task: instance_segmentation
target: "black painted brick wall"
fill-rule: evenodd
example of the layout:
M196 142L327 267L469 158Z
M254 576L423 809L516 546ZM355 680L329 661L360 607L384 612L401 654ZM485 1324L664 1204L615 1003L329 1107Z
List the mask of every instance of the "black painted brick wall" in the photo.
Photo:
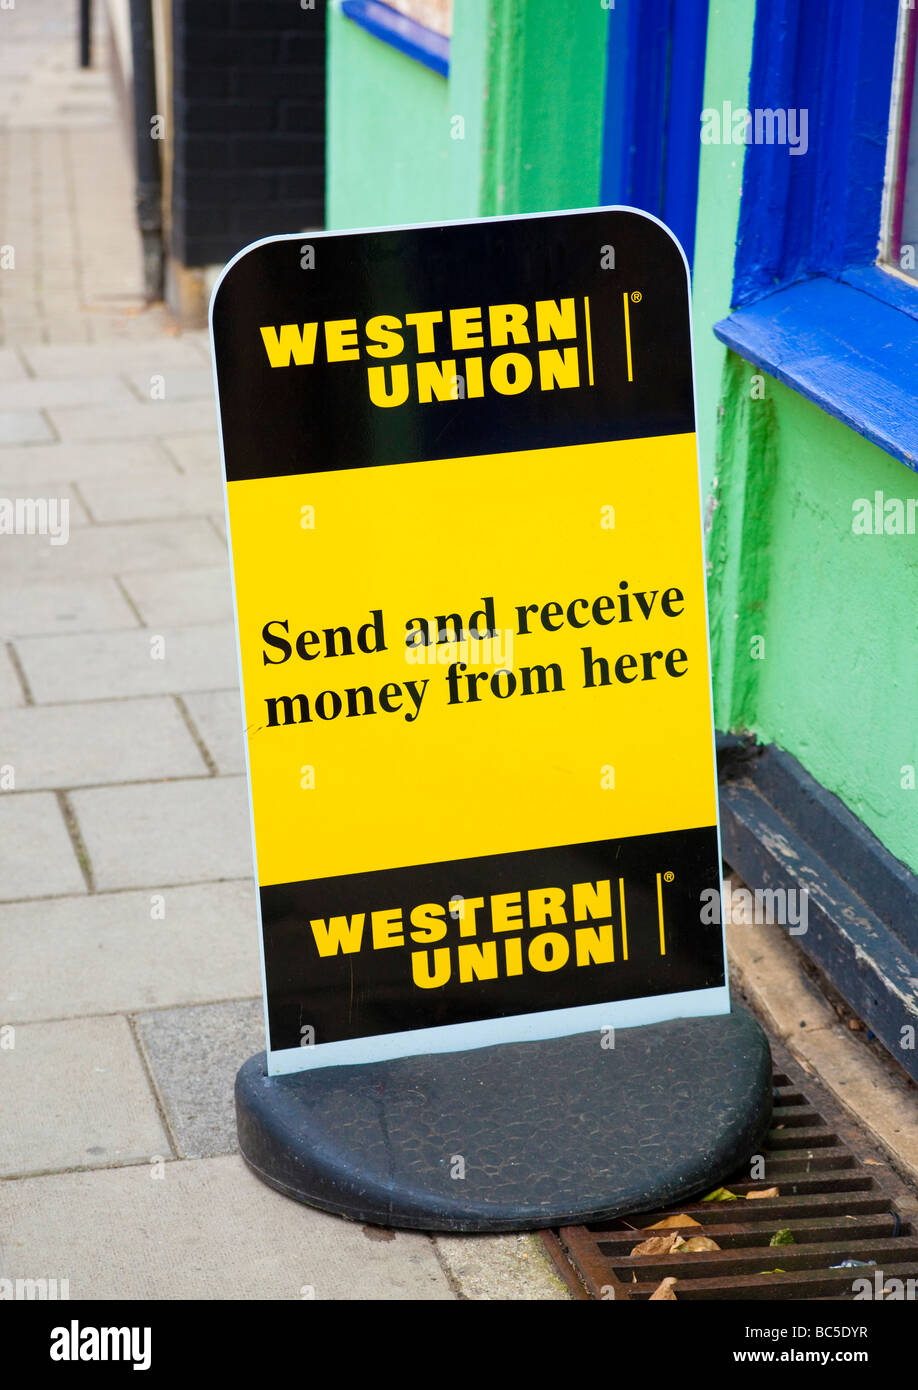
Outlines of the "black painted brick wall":
M174 150L172 205L172 253L184 265L197 266L225 262L246 244L261 237L324 225L325 64L325 0L315 0L314 8L303 8L298 0L173 0L174 86L173 116Z

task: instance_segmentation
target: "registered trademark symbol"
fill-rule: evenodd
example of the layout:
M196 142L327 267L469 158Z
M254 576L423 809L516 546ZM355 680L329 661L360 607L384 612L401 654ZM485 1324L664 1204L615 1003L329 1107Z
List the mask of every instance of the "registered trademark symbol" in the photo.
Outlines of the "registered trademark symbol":
M672 882L675 876L672 871L666 871L664 875L664 880L667 882Z
M642 298L642 293L639 291L633 291L631 294L631 300L633 303L637 303L641 302Z

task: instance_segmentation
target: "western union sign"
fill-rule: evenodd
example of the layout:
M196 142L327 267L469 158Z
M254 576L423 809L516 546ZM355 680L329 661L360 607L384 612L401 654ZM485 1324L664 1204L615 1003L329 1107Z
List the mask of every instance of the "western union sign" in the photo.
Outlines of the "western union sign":
M630 209L614 209L392 230L275 238L250 247L229 264L213 296L212 322L235 591L272 1074L340 1063L464 1048L727 1011L722 929L705 910L720 867L687 274L682 252L661 223Z
M534 387L542 391L594 385L589 300L586 296L579 305L575 298L537 301L532 311L520 303L415 312L402 315L376 315L367 321L361 333L356 319L326 321L321 327L325 363L392 358L385 365L367 365L366 374L369 400L380 408L396 408L411 400L422 404L457 399L460 392L467 398L482 398L488 389L502 395L517 395ZM272 367L309 366L315 364L320 324L312 323L261 326L265 350ZM534 344L537 349L533 357L517 348ZM555 341L567 344L559 347L546 346ZM413 359L411 366L404 360L407 352Z

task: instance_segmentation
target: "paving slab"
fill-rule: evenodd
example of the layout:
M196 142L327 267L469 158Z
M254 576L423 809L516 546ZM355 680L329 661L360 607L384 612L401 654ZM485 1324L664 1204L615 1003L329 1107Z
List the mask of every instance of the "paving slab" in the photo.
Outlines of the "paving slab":
M231 621L233 617L232 586L229 566L225 556L222 564L214 566L183 570L132 572L118 576L120 581L145 624L155 629L192 624Z
M201 473L183 474L176 469L170 474L159 467L149 470L135 469L122 477L86 479L81 482L81 490L94 519L99 522L112 522L206 514L223 505L223 489L219 475L207 476Z
M225 546L204 518L162 521L145 521L107 526L85 526L74 529L65 545L46 544L18 548L0 547L0 583L41 581L66 582L87 576L117 574L126 570L188 568L198 564L209 566L226 560Z
M34 442L43 442L56 439L56 433L43 413L36 410L0 410L0 446L28 444Z
M92 522L71 482L61 479L47 479L36 485L35 479L25 480L21 478L0 484L0 496L15 505L17 501L55 503L55 509L50 512L50 518L55 524L54 531L66 533L61 525L63 517L60 505L64 499L67 503L66 524L68 528L88 525ZM4 533L0 539L8 552L8 561L13 560L12 549L14 545L49 545L48 536L40 533L39 526L47 530L48 512L40 505L24 515L24 526L33 528L33 533Z
M94 313L84 320L90 343L109 346L118 340L132 346L144 346L159 341L164 335L175 336L175 324L170 312L163 303L150 304L144 299L142 291L137 294L133 308L126 296L123 312L102 313L104 305L101 299L97 300ZM101 271L96 278L101 287L97 293L101 296L105 295Z
M184 697L186 707L199 734L221 774L243 773L245 769L245 751L243 719L239 692L235 690L190 694Z
M17 298L5 290L4 299L0 308L4 328L9 330L10 339L14 337L16 328L29 325L43 313L41 306L31 296L24 294ZM5 401L4 409L16 409L17 401ZM4 278L9 284L10 276L5 274ZM31 402L22 402L23 407Z
M435 1236L435 1243L449 1274L463 1299L475 1301L572 1301L572 1295L556 1271L538 1236L530 1234L491 1236Z
M87 444L62 443L0 448L0 486L6 486L8 480L18 481L27 480L33 487L44 481L65 478L78 481L85 477L126 477L134 468L159 466L165 471L171 471L174 466L172 459L151 439Z
M0 1201L7 1230L3 1276L27 1277L42 1273L70 1279L70 1299L119 1299L417 1301L448 1300L454 1297L428 1236L414 1233L379 1233L298 1204L262 1184L236 1156L168 1162L160 1170L144 1166L28 1179L0 1185Z
M5 645L0 645L0 709L5 709L19 707L25 705L26 701L21 680L14 666L10 655Z
M183 344L194 348L199 354L202 361L211 366L212 361L209 328L204 328L193 330L186 330L182 336Z
M114 783L124 784L154 779L205 776L209 771L174 699L165 696L124 701L101 701L84 704L67 704L50 708L34 706L12 711L0 711L0 764L13 766L16 790L20 792Z
M96 404L104 405L129 404L137 399L127 382L116 375L100 375L69 378L27 378L23 380L5 381L0 375L0 411L39 410L46 407L73 406ZM91 363L92 358L84 362L84 372Z
M187 628L170 629L160 632L139 628L107 632L17 639L15 646L36 703L58 703L223 688L238 688L238 678L234 631L228 624L202 624Z
M6 382L13 381L24 381L28 379L23 362L19 354L12 348L0 348L0 381Z
M143 400L154 399L152 394L155 389L158 397L166 401L178 401L192 399L214 399L213 371L208 365L192 367L168 367L159 371L150 371L145 369L129 371L126 375L136 397Z
M23 793L7 791L0 793L0 901L86 893L86 884L57 799L52 793Z
M58 437L65 441L143 438L180 432L203 427L211 414L216 431L215 407L209 401L182 402L153 401L122 406L49 408L46 413ZM3 436L3 417L0 413L0 440ZM9 442L26 442L15 437L15 432Z
M8 329L0 316L0 343L13 340L20 349L33 343L38 343L45 340L46 332L38 320L32 324Z
M250 826L245 778L228 777L75 791L70 798L93 869L94 880L99 890L138 887L160 888L169 885L245 877L252 872Z
M159 440L171 456L186 471L205 470L222 479L219 438L216 430L209 431L170 435L162 435Z
M171 1155L171 1148L126 1019L117 1016L24 1024L15 1028L15 1046L0 1053L6 1117L0 1132L0 1174L5 1176L142 1162L156 1154Z
M186 342L182 337L168 338L149 333L145 340L137 343L101 343L95 346L92 355L93 371L105 374L117 374L129 371L167 372L171 369L201 366L200 354L194 342ZM85 376L87 361L85 345L62 345L34 346L22 349L21 355L33 375L43 377Z
M250 1056L265 1049L265 1022L262 998L156 1011L136 1016L135 1027L180 1157L197 1158L236 1152L237 1148L234 1101L234 1084L237 1071Z
M105 893L0 905L0 958L3 962L0 1015L5 1022L136 1011L255 996L261 989L257 919L253 880L242 880L150 891Z
M64 121L69 122L69 129L82 131L95 127L110 127L113 115L113 92L99 88L95 82L80 82L83 72L75 68L70 82L63 75L44 67L47 55L41 52L33 69L16 91L16 98L4 113L4 123L8 129L24 128L31 133L56 134Z
M96 577L76 580L71 583L40 582L20 586L0 588L0 642L19 636L34 635L63 635L71 633L136 628L139 624L134 612L113 578Z

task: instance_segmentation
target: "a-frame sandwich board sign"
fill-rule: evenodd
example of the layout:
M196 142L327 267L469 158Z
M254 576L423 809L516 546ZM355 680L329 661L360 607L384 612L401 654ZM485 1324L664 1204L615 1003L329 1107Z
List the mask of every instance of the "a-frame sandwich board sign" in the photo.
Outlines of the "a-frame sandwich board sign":
M457 1230L519 1227L635 1206L635 1181L652 1193L700 1186L757 1141L767 1103L767 1045L747 1017L730 1013L718 892L721 874L687 264L677 242L654 217L614 208L393 229L278 237L253 244L231 261L213 293L211 321L234 584L264 979L268 1050L241 1070L236 1092L242 1153L261 1175L292 1195L361 1219ZM648 1125L659 1135L669 1105L673 1146L648 1165ZM539 1126L539 1144L525 1143L526 1116ZM692 1095L693 1119L681 1113L682 1086ZM639 1091L644 1121L625 1117Z

